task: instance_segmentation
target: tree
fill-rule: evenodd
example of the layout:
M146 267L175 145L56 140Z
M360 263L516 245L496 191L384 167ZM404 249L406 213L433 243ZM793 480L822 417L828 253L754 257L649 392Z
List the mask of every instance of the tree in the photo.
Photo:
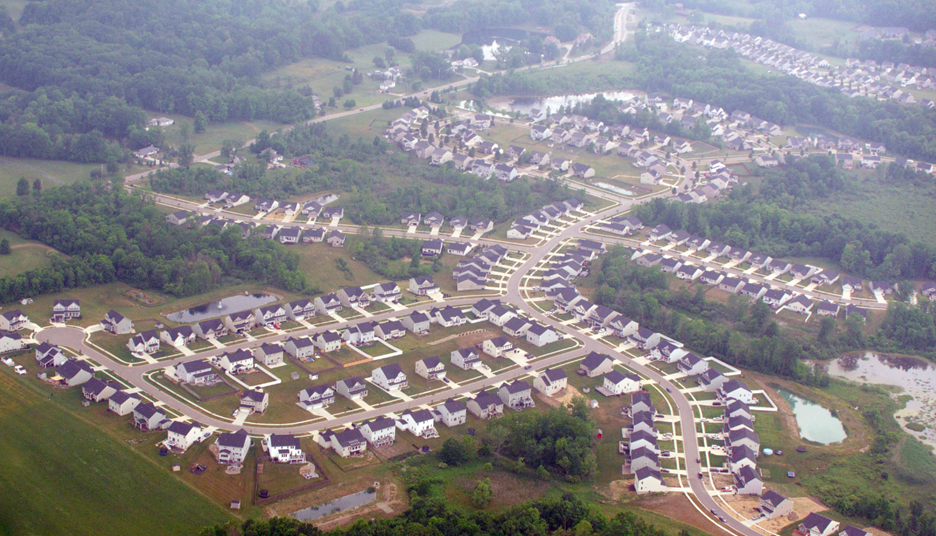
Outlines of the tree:
M467 453L465 451L463 443L453 438L449 438L444 443L439 455L442 461L451 466L458 466L465 462L469 461Z
M178 152L178 160L179 166L187 169L191 167L194 159L194 146L190 144L184 144L179 147Z
M181 140L188 143L190 135L190 124L186 121L181 121L179 128Z
M351 109L355 107L357 102L353 99L348 99L344 101L343 106L347 109Z
M28 195L30 186L28 180L24 177L20 177L17 183L17 187L16 191L18 196L23 196Z
M0 242L0 255L9 255L11 252L11 248L9 240L4 237Z
M377 56L373 57L373 62L376 68L381 69L385 69L387 65L384 58Z
M477 482L472 495L471 501L474 506L479 509L486 507L491 501L493 497L493 493L490 478L485 479Z
M822 344L828 344L830 335L834 332L836 323L835 319L830 317L824 317L821 322L820 330L817 337L818 341Z
M207 127L208 123L208 118L203 112L199 111L194 114L194 133L200 133L205 131Z
M42 184L41 179L37 178L36 178L33 183L32 187L33 191L33 194L37 196L41 194L42 188Z

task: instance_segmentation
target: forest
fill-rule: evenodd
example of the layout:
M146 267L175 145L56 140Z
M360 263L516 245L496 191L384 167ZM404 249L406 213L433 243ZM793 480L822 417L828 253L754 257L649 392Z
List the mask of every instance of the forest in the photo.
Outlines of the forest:
M287 252L280 244L255 237L242 240L239 229L233 227L224 231L217 224L196 230L169 225L150 198L128 196L118 184L109 190L90 185L73 185L54 188L41 194L37 200L30 197L0 200L0 228L15 232L25 238L41 242L69 256L67 260L57 258L47 267L0 279L0 303L75 288L120 281L139 288L154 290L177 296L195 295L219 286L235 283L239 280L259 282L295 292L307 291L304 275L298 269L298 255Z
M471 1L462 0L443 7L433 7L428 10L425 19L428 26L442 31L459 33L471 30L479 30L527 25L552 27L555 35L563 42L572 41L583 30L589 32L599 41L610 39L613 28L609 22L616 10L615 3L609 0L493 0Z
M391 146L379 136L370 141L345 135L336 138L327 134L325 124L321 122L293 129L284 134L272 137L263 131L250 149L257 153L269 147L288 158L310 155L315 163L309 169L271 172L249 155L246 163L236 167L231 176L206 167L179 168L157 171L149 181L156 192L202 196L210 188L244 192L253 196L283 198L326 190L337 190L351 194L348 201L341 202L349 219L358 224L387 226L398 224L401 213L438 211L448 218L459 215L471 218L482 218L503 222L551 203L578 195L565 185L555 181L531 181L524 179L503 183L454 170L451 165L432 167L408 154L390 150Z

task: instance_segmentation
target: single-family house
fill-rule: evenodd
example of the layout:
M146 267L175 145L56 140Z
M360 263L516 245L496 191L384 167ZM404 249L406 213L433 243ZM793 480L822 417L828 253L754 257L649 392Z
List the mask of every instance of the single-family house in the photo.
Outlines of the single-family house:
M560 368L545 368L534 380L533 387L542 394L550 397L566 388L568 379L566 373Z

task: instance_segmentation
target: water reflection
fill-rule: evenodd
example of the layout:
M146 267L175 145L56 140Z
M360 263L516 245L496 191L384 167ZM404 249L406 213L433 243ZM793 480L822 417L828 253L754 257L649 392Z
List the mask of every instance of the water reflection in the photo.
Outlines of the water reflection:
M185 310L172 313L166 316L171 321L181 323L189 323L196 322L258 307L277 300L276 296L265 294L251 294L234 296L193 307Z
M376 492L368 491L361 492L349 495L315 506L303 509L292 513L291 516L301 521L309 521L317 519L324 516L358 507L375 501L377 496Z
M811 441L824 445L841 442L847 435L841 422L831 411L816 403L785 390L777 389L778 393L783 397L790 406L795 416L802 438Z

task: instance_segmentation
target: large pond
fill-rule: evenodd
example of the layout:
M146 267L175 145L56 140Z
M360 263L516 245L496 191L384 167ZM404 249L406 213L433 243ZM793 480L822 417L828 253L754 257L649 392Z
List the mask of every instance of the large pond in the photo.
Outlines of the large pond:
M845 355L827 366L830 376L861 383L887 385L902 388L902 394L910 395L912 399L895 415L904 427L908 422L915 422L927 426L923 432L906 430L927 443L936 447L936 367L922 359L904 356L893 356L869 352Z
M556 113L562 107L590 101L596 97L599 93L589 93L587 94L571 94L546 97L503 97L490 99L487 104L494 109L524 113L528 113L533 109L548 110L552 113ZM635 91L600 92L607 100L626 101L643 93Z
M820 444L827 445L843 441L847 436L841 421L827 409L814 402L782 389L777 389L778 392L790 406L795 416L802 438Z
M366 491L361 492L341 497L332 501L315 506L303 509L292 513L291 516L301 521L308 522L319 518L328 515L351 509L368 504L376 500L377 495L376 492Z
M189 323L196 322L258 307L277 300L276 296L265 294L246 294L226 298L166 315L169 320L180 323Z

